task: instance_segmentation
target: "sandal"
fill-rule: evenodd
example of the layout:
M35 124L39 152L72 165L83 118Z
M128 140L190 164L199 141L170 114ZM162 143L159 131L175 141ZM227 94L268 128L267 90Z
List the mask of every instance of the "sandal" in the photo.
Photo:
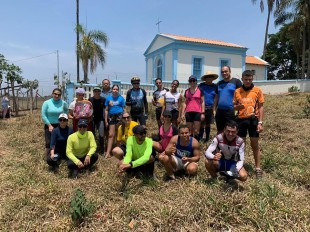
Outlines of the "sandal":
M262 178L263 174L263 172L261 168L255 168L256 179L257 178Z

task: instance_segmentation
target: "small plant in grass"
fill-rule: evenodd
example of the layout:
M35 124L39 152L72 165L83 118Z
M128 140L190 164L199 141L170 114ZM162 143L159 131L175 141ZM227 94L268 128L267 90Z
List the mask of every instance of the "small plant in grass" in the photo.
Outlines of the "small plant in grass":
M308 95L306 99L306 101L305 105L303 109L303 112L306 118L310 118L310 95Z
M85 194L79 189L78 188L75 192L74 196L71 198L70 207L70 212L72 220L75 225L80 225L85 219L85 218L93 212L94 207L92 203L86 201Z
M299 90L297 86L292 86L288 88L288 92L291 93L295 93L300 92L300 88Z

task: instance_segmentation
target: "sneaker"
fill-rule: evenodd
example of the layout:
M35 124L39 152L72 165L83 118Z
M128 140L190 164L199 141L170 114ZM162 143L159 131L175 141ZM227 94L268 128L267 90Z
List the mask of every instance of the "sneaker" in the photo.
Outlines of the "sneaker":
M227 177L229 179L234 179L239 178L239 173L237 171L233 171L229 170L230 171L221 171L220 172L219 171L220 175Z
M257 179L262 178L263 174L263 172L261 168L255 168L256 179L257 178L259 178Z
M170 175L165 174L164 179L163 177L164 181L168 182L171 181L175 181L176 179L175 175L174 174Z
M70 170L68 177L72 179L77 179L78 177L78 171L79 170L75 169L71 171Z

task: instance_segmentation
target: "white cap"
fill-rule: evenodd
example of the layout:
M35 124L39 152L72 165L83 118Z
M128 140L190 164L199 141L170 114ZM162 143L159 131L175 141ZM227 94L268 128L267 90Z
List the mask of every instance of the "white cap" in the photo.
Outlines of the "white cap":
M64 113L63 113L59 115L59 118L63 118L68 119L68 115Z

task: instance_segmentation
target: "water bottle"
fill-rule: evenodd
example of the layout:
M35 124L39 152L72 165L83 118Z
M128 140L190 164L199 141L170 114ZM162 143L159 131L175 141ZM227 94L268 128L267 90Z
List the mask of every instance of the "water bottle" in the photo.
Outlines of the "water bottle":
M53 159L51 160L56 161L57 161L59 157L59 154L57 153L55 153Z

